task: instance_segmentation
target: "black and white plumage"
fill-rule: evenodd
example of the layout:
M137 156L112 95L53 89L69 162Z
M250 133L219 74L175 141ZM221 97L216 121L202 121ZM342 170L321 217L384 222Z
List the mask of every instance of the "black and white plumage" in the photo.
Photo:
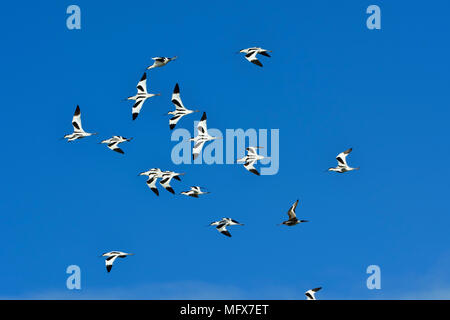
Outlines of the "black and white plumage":
M181 192L181 194L192 197L197 198L200 196L198 195L209 194L210 192L201 190L202 188L198 186L192 186L191 185L190 190Z
M73 116L72 123L73 128L74 132L70 134L67 134L62 138L67 139L68 143L69 142L89 136L98 134L96 133L89 133L84 131L82 127L81 116L81 111L79 106L77 105L76 109Z
M296 216L296 215L295 211L298 204L299 200L296 200L296 201L291 207L288 211L287 213L289 217L289 219L281 223L283 225L292 226L296 225L300 223L309 222L308 220L299 220Z
M109 149L119 153L124 154L123 150L119 147L118 146L119 144L124 142L128 142L132 140L132 138L127 138L120 136L113 136L112 138L104 140L99 143L103 144L107 144L107 146Z
M145 101L149 98L154 96L158 96L161 94L152 94L147 92L147 85L146 87L147 76L145 72L144 73L139 82L136 88L137 88L137 94L134 96L128 97L127 100L134 100L135 102L132 108L132 119L135 120L138 116L140 112Z
M195 112L199 112L199 110L190 110L186 108L184 106L180 97L180 91L178 83L175 86L172 96L172 102L175 106L177 108L173 111L168 112L168 114L173 116L169 121L169 126L171 130L174 129L179 120L184 116Z
M237 160L237 162L244 162L244 168L249 171L259 176L260 174L256 168L254 166L255 162L259 160L264 159L265 157L258 154L257 153L257 149L261 148L263 147L250 147L246 148L247 152L246 156L242 158Z
M161 170L158 168L153 168L149 170L144 172L142 172L138 175L141 176L147 176L148 178L146 182L148 187L158 196L159 196L159 191L156 186L156 183L158 178L162 178L163 174Z
M328 169L328 171L332 171L342 173L355 170L359 170L359 167L355 168L350 167L347 163L346 158L350 153L352 150L352 148L340 153L336 158L336 159L338 162L338 166L333 168L333 167Z
M231 235L229 231L225 228L228 226L238 225L242 226L245 224L242 224L235 220L230 218L222 218L222 220L210 223L210 226L216 226L217 231L218 231L226 236L231 237Z
M127 253L119 251L112 251L102 254L103 257L107 257L105 261L107 272L110 272L113 264L116 259L119 258L125 258L126 256L133 255L133 253Z
M311 289L306 292L305 293L306 298L307 296L307 300L316 300L315 295L315 293L322 289L322 287L318 287L318 288Z
M200 121L197 126L197 135L195 138L191 138L190 141L194 141L193 154L193 160L195 160L201 152L204 144L205 142L216 139L221 139L221 137L213 137L208 134L207 129L207 125L206 121L207 121L206 113L204 112Z
M181 181L180 177L178 176L183 175L185 174L183 173L178 173L171 171L163 171L161 175L160 185L173 194L175 194L175 192L171 186L170 185L171 180L174 179Z
M267 53L273 51L268 50L258 47L250 47L252 48L243 49L238 52L241 53L245 53L245 58L252 63L258 66L263 67L262 63L256 58L257 54L259 54L263 55L267 57L272 57Z
M152 59L154 62L151 66L147 67L147 70L150 69L164 66L171 61L177 59L177 56L175 56L171 58L165 57L153 57Z

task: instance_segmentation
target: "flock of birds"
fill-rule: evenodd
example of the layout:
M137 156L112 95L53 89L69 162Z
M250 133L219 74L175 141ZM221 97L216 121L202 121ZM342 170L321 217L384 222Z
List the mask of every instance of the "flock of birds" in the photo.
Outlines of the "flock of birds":
M156 185L157 180L161 179L158 184L171 193L176 194L170 184L172 179L181 181L180 176L185 174L171 171L163 171L159 168L153 168L138 174L147 177L146 185L159 197L159 191ZM146 100L154 96L159 96L159 93L147 93L147 75L145 71L137 85L137 94L126 99L135 101L132 107L132 119L136 120ZM182 117L200 111L198 110L189 110L184 106L180 96L180 89L177 82L173 91L171 100L175 107L175 111L170 111L166 114L173 116L169 120L169 128L173 130ZM197 126L197 135L189 140L194 142L192 156L194 160L201 154L203 145L207 142L221 137L213 137L208 134L206 113L204 112ZM69 142L97 134L84 131L82 127L80 106L77 106L72 120L73 132L62 137ZM236 162L243 162L246 170L259 176L259 172L254 165L257 161L265 158L256 151L262 147L253 146L246 148L247 154ZM331 167L327 171L342 173L360 169L348 166L346 159L352 150L351 148L343 152L339 153L336 159L338 163L336 167ZM258 47L239 50L237 53L245 53L245 58L250 62L262 68L262 64L257 58L258 54L269 57L268 50ZM217 231L230 238L231 234L226 228L235 225L243 226L243 224L231 218L222 218L221 220L212 222L208 226L215 226ZM111 150L124 155L124 151L118 145L124 142L129 142L133 139L120 136L114 136L108 139L103 140L98 144L105 144ZM111 251L100 255L106 258L105 263L107 272L110 272L114 262L118 258L124 258L134 254L118 251ZM292 226L309 221L308 220L298 219L295 211L300 200L296 200L287 212L288 220L284 221L279 225ZM190 189L179 194L196 198L209 193L205 188L193 185ZM155 57L151 59L155 62L146 70L164 66L178 58L176 56L171 58L165 57ZM316 300L315 295L322 287L318 287L305 292L306 300Z

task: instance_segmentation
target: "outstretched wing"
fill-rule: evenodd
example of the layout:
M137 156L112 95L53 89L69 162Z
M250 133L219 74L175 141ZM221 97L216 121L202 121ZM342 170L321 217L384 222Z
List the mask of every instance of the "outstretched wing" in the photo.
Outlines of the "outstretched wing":
M118 255L115 255L111 256L107 258L106 257L105 263L107 271L108 272L110 272L113 264L116 259L117 259Z
M146 87L147 76L145 72L144 73L139 82L136 88L137 88L137 93L140 94L146 94L147 92L147 85Z
M244 168L249 171L259 176L260 174L253 165L254 165L255 161L256 160L251 160L253 161L248 161L244 164Z
M180 114L181 115L177 115L173 117L169 120L169 124L170 130L174 129L179 120L184 116Z
M226 236L231 237L231 236L230 232L226 229L226 224L219 224L216 228L218 231Z
M123 150L122 149L118 147L119 142L117 141L113 142L109 144L108 143L108 148L114 151L119 153L124 154Z
M186 108L184 106L180 97L180 92L178 82L175 86L172 96L172 103L176 106L176 110L186 110Z
M156 175L152 176L149 176L149 178L146 183L147 183L148 187L158 196L159 196L159 192L157 188L156 187L156 183L157 179Z
M197 127L198 135L206 135L207 133L207 125L206 121L207 121L206 113L204 112L201 119L198 124Z
M83 127L82 129L81 116L81 112L79 107L77 104L76 110L75 110L73 118L72 123L74 130L74 132L84 132Z
M260 147L249 147L245 149L247 150L249 155L257 155L257 149L262 148Z
M202 150L203 146L205 142L206 141L202 140L197 142L196 143L193 148L193 160L194 160L198 157Z
M250 51L249 53L245 55L245 58L249 61L256 65L260 66L261 67L263 66L261 62L256 58L256 56L258 52L256 51Z
M346 160L347 155L352 151L352 148L349 149L345 151L340 153L336 158L337 161L339 166L343 166L347 167L348 166Z
M132 119L135 120L138 116L146 99L147 98L137 98L135 103L132 108Z
M296 217L296 215L295 210L298 204L299 200L297 200L291 207L288 211L287 213L288 215L290 220L295 219Z

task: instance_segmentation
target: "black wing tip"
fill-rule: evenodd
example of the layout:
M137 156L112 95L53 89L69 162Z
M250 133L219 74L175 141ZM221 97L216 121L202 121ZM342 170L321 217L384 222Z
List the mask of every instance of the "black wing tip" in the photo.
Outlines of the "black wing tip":
M140 81L146 80L147 76L146 72L144 72L142 76Z
M107 265L106 268L108 273L111 271L112 267L112 265Z
M260 176L260 173L256 170L254 169L250 169L252 170L248 170L258 176Z
M132 116L132 120L134 120L138 117L138 113L133 113Z
M263 67L262 63L258 60L255 60L251 61L251 62L258 66Z
M180 181L181 181L181 178L178 176L174 176L174 179Z
M206 120L207 119L206 114L206 112L203 112L203 114L201 120L202 121Z
M175 128L176 124L170 124L170 130L173 130Z
M172 189L174 188L168 187L165 189L167 190L173 194L175 194L174 190Z
M176 83L173 93L177 94L178 93L180 92L178 83Z
M226 236L231 237L231 233L230 235L229 231L222 231L221 233Z
M79 115L80 113L80 109L79 105L77 105L74 115Z
M124 151L122 149L118 148L117 148L113 150L121 154L124 154Z
M151 188L152 191L158 196L159 196L159 192L157 188Z

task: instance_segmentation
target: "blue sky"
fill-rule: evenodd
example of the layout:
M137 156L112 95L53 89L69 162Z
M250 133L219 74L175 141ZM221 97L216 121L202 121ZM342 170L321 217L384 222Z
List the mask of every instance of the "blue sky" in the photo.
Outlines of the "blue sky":
M2 158L0 257L0 298L192 299L199 298L234 299L303 299L305 290L321 285L320 299L347 299L450 298L449 197L449 81L448 2L438 1L426 5L412 1L301 1L286 3L267 1L173 1L161 7L150 1L104 1L4 3L0 20L2 47ZM175 82L179 82L184 105L208 112L208 127L222 130L239 128L280 129L280 169L277 175L256 177L238 165L174 165L169 156L175 143L170 140L168 117L161 115L173 108L170 98ZM171 184L178 193L193 185L206 186L213 193L201 199L174 196L163 190L157 198L136 173L154 167L186 173L182 180ZM179 56L179 60L148 73L148 90L163 94L146 102L138 119L131 122L131 103L120 101L135 93L135 86L153 56ZM70 144L58 139L72 130L70 122L77 103L82 109L83 128L100 134ZM348 161L362 170L342 175L322 172L335 164L335 155L350 147L354 147ZM262 57L263 69L249 63L235 51L255 45L274 50L270 59ZM246 225L231 228L232 238L226 238L205 224L229 215ZM124 146L125 156L114 153L96 142L115 134L135 138ZM136 253L124 260L120 260L108 275L99 254L111 249ZM297 215L312 222L291 228L275 226L286 218L286 212L295 199L300 199ZM66 290L66 268L73 263L82 268L82 291ZM371 31L366 28L366 8L373 3L381 6L382 30ZM80 5L82 17L81 30L66 29L66 7L72 4ZM382 290L367 290L365 269L372 264L380 265ZM193 122L201 116L197 114L183 118L178 126L193 131Z

